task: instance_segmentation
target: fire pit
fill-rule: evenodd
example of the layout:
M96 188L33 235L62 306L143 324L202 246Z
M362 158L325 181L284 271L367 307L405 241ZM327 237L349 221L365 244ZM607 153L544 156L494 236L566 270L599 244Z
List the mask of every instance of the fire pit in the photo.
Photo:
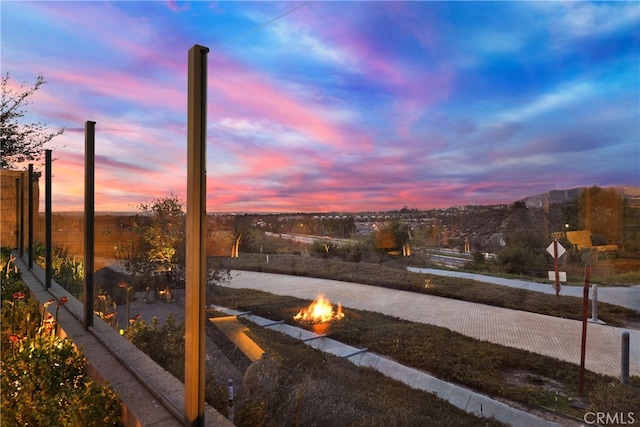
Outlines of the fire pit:
M294 320L302 324L309 325L313 325L314 333L325 334L330 322L344 318L344 314L342 311L342 307L340 302L338 302L336 311L329 300L322 294L318 294L314 301L309 306L302 309L294 316Z

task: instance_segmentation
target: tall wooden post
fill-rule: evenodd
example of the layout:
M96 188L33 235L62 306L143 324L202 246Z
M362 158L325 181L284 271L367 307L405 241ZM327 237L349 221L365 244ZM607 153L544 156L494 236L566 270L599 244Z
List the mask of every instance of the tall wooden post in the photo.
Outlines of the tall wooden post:
M34 171L33 164L28 164L28 212L27 216L28 220L28 268L31 270L33 267L33 228L34 220L33 216L34 204L33 198L34 198L33 190L34 176Z
M188 51L188 105L187 190L186 245L185 299L185 426L204 426L204 378L205 374L204 355L205 343L204 339L205 321L206 233L206 169L207 65L206 56L210 50L206 47L195 45Z
M94 244L95 238L94 234L95 206L94 199L95 177L95 126L96 122L90 121L85 122L85 186L84 221L85 227L84 242L84 325L87 330L93 326L94 306Z
M20 246L19 250L21 258L24 254L25 228L25 192L24 188L25 178L23 171L20 178L20 227L19 225L20 231Z
M49 289L51 286L53 273L52 264L52 150L48 149L45 152L45 289Z

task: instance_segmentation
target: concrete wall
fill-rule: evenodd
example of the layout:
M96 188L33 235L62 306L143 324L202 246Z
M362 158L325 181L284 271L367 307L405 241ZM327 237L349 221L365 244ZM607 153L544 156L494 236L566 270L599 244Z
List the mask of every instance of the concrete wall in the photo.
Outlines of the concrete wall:
M95 231L94 240L94 255L97 260L102 260L99 264L110 263L115 260L115 245L127 245L131 241L136 242L138 237L133 228L134 220L134 215L96 215L94 225ZM68 256L75 256L80 258L84 257L84 234L85 230L83 213L52 213L52 247L63 249ZM37 220L34 224L34 242L45 242L45 219L44 214L40 213Z
M117 245L129 245L132 241L137 247L138 235L134 230L135 215L126 215L96 214L94 227L95 231L94 253L96 268L112 265L116 260L115 249ZM52 215L52 247L63 249L68 256L80 258L84 257L84 215L80 213L57 213ZM209 234L209 238L206 245L207 256L221 256L230 254L233 239L231 231L221 232L212 230ZM34 242L45 242L45 221L44 214L40 213L34 223Z
M23 229L23 247L28 248L28 178L28 171L18 171L0 170L1 186L0 194L1 198L0 246L15 248L19 247L17 232L20 224L20 214L17 187L21 186L24 200ZM127 245L131 242L137 242L138 236L134 230L135 215L122 214L118 215L97 213L95 219L94 252L96 269L115 263L116 258L114 249L116 245ZM63 249L68 256L84 258L84 215L81 211L69 213L52 213L52 247ZM34 243L45 243L45 212L39 212L39 173L35 173L33 187L33 237ZM233 240L231 232L211 230L207 244L207 256L230 255Z
M28 170L22 171L0 170L0 245L14 248L19 247L17 232L19 225L19 204L17 200L17 189L21 187L24 200L24 213L23 217L24 223L24 243L25 247L27 243L28 223L27 215L28 205ZM34 222L39 210L39 181L40 173L34 173L33 194L34 204L33 202Z

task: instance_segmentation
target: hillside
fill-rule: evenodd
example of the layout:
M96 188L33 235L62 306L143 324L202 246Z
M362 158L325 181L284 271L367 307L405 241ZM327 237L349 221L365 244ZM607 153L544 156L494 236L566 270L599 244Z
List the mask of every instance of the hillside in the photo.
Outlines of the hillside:
M557 204L544 208L527 207L523 204L516 204L508 206L504 205L491 207L472 207L462 211L455 217L444 218L442 222L447 229L447 236L450 244L455 247L462 247L464 240L468 239L472 250L480 250L484 252L496 252L511 236L523 234L534 234L543 238L548 235L548 240L553 232L562 231L564 225L562 219L562 205Z
M535 207L542 208L550 205L572 203L578 196L580 191L585 189L588 187L576 187L576 188L561 190L554 190L544 193L528 197L521 200L528 207ZM621 186L619 187L615 187L625 200L636 206L640 205L640 187L634 186Z
M462 248L467 238L473 250L480 250L484 252L495 252L511 237L526 236L531 240L551 241L554 233L578 229L577 211L575 209L575 203L580 191L586 187L561 190L555 190L522 199L510 205L480 206L470 206L460 210L454 215L443 216L438 219L447 229L447 237L453 246ZM616 187L625 200L624 213L616 228L624 229L624 236L618 236L626 242L637 240L636 233L640 232L640 187ZM614 240L611 234L600 237L605 240Z

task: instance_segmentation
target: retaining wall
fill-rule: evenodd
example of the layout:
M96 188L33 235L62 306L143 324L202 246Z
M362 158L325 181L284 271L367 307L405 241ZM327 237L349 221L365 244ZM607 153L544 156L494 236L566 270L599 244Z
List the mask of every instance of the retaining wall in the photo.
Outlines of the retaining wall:
M21 189L23 196L23 206L24 212L23 221L25 244L28 231L27 215L28 203L28 170L22 171L4 170L0 170L0 245L14 248L19 247L17 232L19 228L20 208L18 201L17 193ZM34 218L36 218L39 210L39 181L40 173L34 172L34 182L32 188L34 202L33 205Z

